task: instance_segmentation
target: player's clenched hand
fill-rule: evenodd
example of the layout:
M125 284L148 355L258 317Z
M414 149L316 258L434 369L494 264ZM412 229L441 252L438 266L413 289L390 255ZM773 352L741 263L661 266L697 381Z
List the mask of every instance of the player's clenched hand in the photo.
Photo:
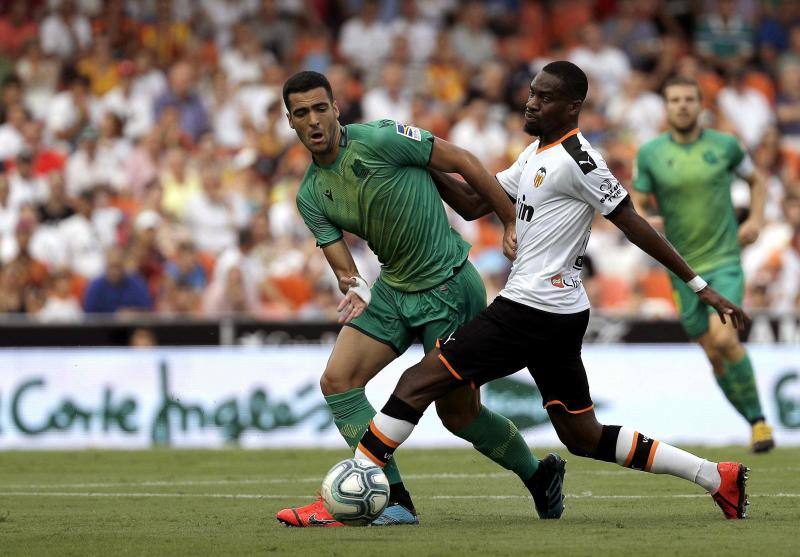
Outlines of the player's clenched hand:
M513 261L516 259L517 247L517 240L515 223L505 226L503 241L503 253L509 260Z
M698 297L706 304L713 307L717 312L723 324L726 324L726 316L729 317L734 327L740 330L744 329L745 321L749 321L749 318L741 308L728 300L708 285L704 289L697 293Z
M363 286L355 276L348 279L342 279L341 282L349 287L348 291L345 293L344 297L338 305L337 310L340 314L338 319L339 323L346 324L363 313L369 304L369 300L365 300L357 293L355 289ZM367 298L369 292L367 287Z
M754 243L758 237L762 226L760 222L752 219L747 219L739 226L738 233L738 240L741 246L745 246Z
M646 221L656 230L662 233L664 232L664 221L662 216L656 215L650 215L646 217Z

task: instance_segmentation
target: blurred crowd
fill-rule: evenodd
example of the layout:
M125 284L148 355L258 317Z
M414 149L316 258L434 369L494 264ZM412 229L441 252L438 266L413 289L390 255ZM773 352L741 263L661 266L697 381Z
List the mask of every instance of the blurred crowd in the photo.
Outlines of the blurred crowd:
M9 0L0 4L0 313L31 315L40 320L74 320L87 313L153 312L169 316L210 317L239 312L266 319L332 319L339 293L333 275L297 213L293 199L310 159L287 124L280 91L284 79L299 69L314 69L329 76L344 123L390 118L422 127L475 153L492 172L506 168L531 139L522 132L521 112L532 75L551 59L570 59L590 76L590 91L581 117L582 134L604 153L611 170L628 186L636 149L664 130L664 106L658 90L666 78L677 73L697 78L703 91L705 124L736 134L770 180L765 222L759 241L744 252L748 308L798 312L800 288L800 1L725 0L689 2L674 0L583 0L462 2L455 0ZM665 316L676 313L665 274L606 221L598 218L588 248L585 283L596 308L622 314ZM499 250L501 231L493 217L467 223L451 213L452 223L473 245L471 257L485 279L490 298L501 289L510 267ZM381 269L362 240L346 236L363 275L373 281ZM750 202L747 185L736 183L733 202L744 215Z

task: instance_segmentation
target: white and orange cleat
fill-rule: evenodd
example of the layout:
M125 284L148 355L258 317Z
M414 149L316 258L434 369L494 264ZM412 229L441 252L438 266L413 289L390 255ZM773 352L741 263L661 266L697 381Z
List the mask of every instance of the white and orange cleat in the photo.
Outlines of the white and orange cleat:
M727 519L743 519L747 517L747 507L749 503L745 492L746 482L748 478L749 468L740 463L732 462L723 462L716 465L721 478L721 482L717 492L712 494L713 499L722 510Z
M316 501L308 505L300 507L283 509L276 514L276 519L285 526L290 527L333 527L344 526L341 522L336 521L325 508L321 496Z

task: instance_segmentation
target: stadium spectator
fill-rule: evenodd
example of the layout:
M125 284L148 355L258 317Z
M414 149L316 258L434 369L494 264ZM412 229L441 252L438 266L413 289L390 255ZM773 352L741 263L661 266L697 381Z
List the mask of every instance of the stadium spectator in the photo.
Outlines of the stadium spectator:
M23 128L23 136L27 149L31 152L33 159L33 173L38 176L43 176L55 171L62 172L66 162L66 155L60 148L46 143L43 138L43 131L44 129L42 121L29 121Z
M14 241L13 237L17 222L19 212L17 208L10 204L10 189L5 172L0 172L0 254L2 261L7 259L6 254L13 252Z
M499 123L490 118L489 107L487 101L479 97L472 100L463 112L462 120L457 121L450 131L450 140L455 144L473 153L486 167L501 169L502 163L498 164L497 158L505 154L508 138L505 128Z
M124 182L134 199L139 200L143 197L146 186L151 182L158 179L159 169L159 163L161 159L163 143L162 144L161 130L157 127L151 127L143 136L139 138L135 146L131 151L129 156L125 158L123 162Z
M115 114L124 124L124 135L131 140L136 139L144 135L150 130L154 120L153 98L139 87L138 91L134 86L135 67L133 62L126 60L119 63L118 68L119 81L117 85L105 94L102 100L102 110L104 114Z
M160 183L163 190L163 210L169 215L178 219L182 219L189 200L200 192L201 188L200 177L194 169L189 167L188 155L182 147L172 147L166 154L164 169L160 177Z
M44 303L40 310L36 314L36 318L43 322L78 322L83 316L83 311L79 299L74 292L72 278L68 272L58 270L48 281Z
M6 262L2 268L0 282L3 285L0 302L7 312L16 313L35 312L38 308L37 303L40 297L40 291L45 285L48 278L47 266L33 254L32 240L37 227L36 221L29 217L21 217L15 227L15 252L12 258Z
M261 48L274 54L281 63L285 63L293 47L295 34L295 21L291 18L281 17L279 0L261 0L257 11L250 23Z
M63 174L58 172L52 172L46 176L47 190L46 199L36 207L38 220L43 225L57 225L64 220L70 217L75 213L67 196Z
M29 121L29 117L25 109L22 104L13 104L5 108L5 121L0 127L0 161L5 161L15 158L24 148L24 141L23 132L24 128Z
M195 90L196 86L193 67L187 61L181 61L171 67L169 75L169 87L155 102L155 113L157 120L167 108L177 109L180 128L192 141L197 140L202 133L209 129L208 116L201 100Z
M132 239L128 255L131 265L146 282L151 298L157 300L161 290L166 259L159 245L157 233L162 221L159 214L151 210L144 210L137 215L134 225L134 235Z
M68 159L65 172L68 194L75 196L101 185L108 185L119 191L124 185L123 161L125 153L118 149L112 138L104 137L101 144L97 129L90 127L85 127L81 132L78 138L78 149Z
M30 18L30 13L29 3L25 0L13 0L10 4L7 13L0 17L0 54L13 58L19 55L26 44L36 39L38 35L38 26L37 22Z
M645 143L660 133L663 127L666 114L662 98L647 87L647 77L644 73L634 69L624 84L620 93L609 100L606 110L606 114L611 125L617 128L622 132L633 136L637 146Z
M247 282L243 272L239 267L230 267L227 272L212 281L203 299L203 315L215 317L239 313L257 314L259 310L259 304L257 292L255 286Z
M400 14L392 21L391 28L392 35L405 37L411 47L410 52L411 62L416 65L422 64L428 60L436 44L437 28L431 21L422 17L416 0L400 1Z
M154 53L154 59L161 67L168 66L184 54L192 38L191 28L186 21L182 21L174 16L173 3L169 0L155 0L155 12L152 19L147 18L140 28L139 39L147 51Z
M131 96L138 98L149 98L151 103L167 89L167 80L162 70L155 65L154 55L150 49L144 48L137 50L133 61L134 65L134 73Z
M615 17L608 18L603 26L603 34L609 43L624 51L628 58L632 67L641 69L653 66L660 50L661 42L654 19L657 2L640 2L636 0L621 0L617 5L618 12Z
M164 270L164 281L163 310L175 313L194 313L200 308L201 296L207 285L207 272L201 264L194 244L189 241L184 241L178 245L174 256L166 262Z
M76 143L78 136L84 127L89 126L93 116L92 112L97 106L96 101L91 98L88 81L84 76L76 75L70 75L70 71L64 71L68 89L54 95L49 105L46 120L46 129L50 137L67 143L70 148Z
M753 30L742 14L737 12L737 0L717 0L714 11L708 11L699 18L695 35L696 49L703 60L715 68L723 72L740 67L753 55Z
M14 169L10 171L8 177L10 188L10 203L18 208L24 205L34 205L40 203L46 198L48 186L44 177L36 176L33 171L33 156L31 152L23 149L15 159L15 165Z
M187 201L183 221L190 230L199 250L216 255L228 248L235 247L237 240L237 231L247 225L249 215L245 200L236 191L225 191L220 170L213 166L207 166L201 170L202 190Z
M340 31L338 46L339 51L349 63L369 77L377 70L380 63L387 55L390 43L387 39L391 34L387 26L378 19L379 5L378 0L365 0L358 14L345 22Z
M105 274L91 281L86 290L84 302L84 308L87 313L124 313L148 311L153 310L153 302L148 292L146 283L138 273L126 272L125 267L126 256L122 249L115 247L108 250L105 255L106 263L106 269Z
M241 146L244 139L243 123L245 111L239 104L236 94L236 86L230 82L223 71L217 71L213 76L212 89L206 100L205 104L209 107L211 115L211 127L215 141L224 148L233 149Z
M749 149L755 148L760 142L765 132L774 120L774 114L767 99L761 92L747 84L745 71L741 69L735 69L730 72L727 85L719 93L717 100L721 115L730 125L733 131Z
M74 58L89 47L92 41L91 25L87 17L79 13L74 0L60 0L55 3L55 9L42 22L39 35L43 50L45 54L54 56L63 60Z
M113 60L111 50L111 45L108 37L97 37L92 45L90 55L85 57L78 62L77 66L78 72L89 80L91 93L96 97L102 97L119 84L119 69L117 63Z
M495 35L488 29L486 10L483 2L469 1L457 11L458 20L450 32L449 39L453 49L466 64L473 69L477 69L482 64L489 61L496 56L497 48L497 41Z
M220 58L220 69L224 72L231 84L235 85L258 82L262 73L262 67L266 64L276 63L274 57L269 53L264 53L257 39L250 26L242 22L236 24L233 28L233 43L230 47L223 49Z
M133 348L144 349L150 348L158 346L158 341L155 332L151 329L143 327L136 327L131 333L128 341L128 345Z
M16 59L15 72L24 87L24 104L31 111L33 116L40 120L46 118L49 103L56 91L58 84L60 68L59 61L45 55L38 40L31 40L24 45L22 53Z
M600 91L590 92L590 96L601 103L605 102L616 96L630 74L630 62L622 50L606 42L601 28L598 24L592 23L583 28L581 34L581 43L571 50L569 54L569 60L585 70L587 75L597 86Z
M94 193L90 191L82 191L73 199L75 214L65 219L60 223L56 232L64 254L64 265L73 273L87 279L94 279L103 273L105 266L105 249L95 222L93 218L94 204Z
M370 121L388 118L401 122L408 122L411 110L411 94L405 84L405 71L402 66L395 63L385 65L381 72L380 85L366 92L362 100L363 113L365 121Z
M759 242L743 252L749 285L748 303L787 307L775 286L781 261L792 236L785 207L800 190L800 118L796 118L800 85L800 29L795 2L769 3L754 11L754 2L707 2L697 14L688 3L564 0L557 3L370 1L353 17L347 17L360 2L331 3L270 0L142 1L138 0L26 2L11 0L0 15L0 157L7 165L5 186L0 185L0 254L6 262L17 256L16 222L29 222L31 256L57 273L73 258L62 243L92 230L100 246L131 250L142 242L135 223L142 213L160 218L157 246L170 262L183 242L194 243L200 265L212 269L215 251L234 244L236 228L253 229L258 313L278 318L321 315L330 299L327 270L297 214L294 198L308 161L286 121L280 90L286 76L304 67L327 71L344 123L392 117L470 147L495 169L508 167L530 141L521 131L521 107L529 93L530 75L546 61L574 56L592 78L580 130L603 154L623 183L628 183L635 146L659 131L661 109L655 102L662 82L676 72L699 80L708 124L736 131L770 181L766 223ZM619 249L619 234L598 223L588 249L598 255L591 287L599 309L636 312L656 304L647 288L649 266ZM161 313L197 315L209 284L200 292L182 282L170 294L167 277L153 294ZM476 261L497 246L497 225L490 218L468 223L453 218L453 224L471 240ZM234 217L209 199L198 172L210 165L219 167L219 199L233 199ZM12 289L13 306L34 311L52 295L46 283L25 295L22 288ZM351 239L357 263L375 276L380 267ZM219 220L223 242L199 223L205 214ZM488 262L484 278L490 283L501 274ZM69 234L59 235L66 220L72 222ZM187 226L189 200L195 212ZM90 214L75 214L86 203Z
M779 132L783 137L783 141L796 150L800 150L800 61L795 64L786 64L780 70L778 82L779 87L775 112Z

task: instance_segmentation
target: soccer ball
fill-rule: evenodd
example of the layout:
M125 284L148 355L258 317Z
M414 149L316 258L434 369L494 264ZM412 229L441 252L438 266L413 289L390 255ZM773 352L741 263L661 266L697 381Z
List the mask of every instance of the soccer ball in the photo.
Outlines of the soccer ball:
M336 520L350 526L363 526L369 524L381 514L388 504L390 491L389 482L382 470L370 461L352 458L341 461L330 469L323 481L321 490L324 506Z

